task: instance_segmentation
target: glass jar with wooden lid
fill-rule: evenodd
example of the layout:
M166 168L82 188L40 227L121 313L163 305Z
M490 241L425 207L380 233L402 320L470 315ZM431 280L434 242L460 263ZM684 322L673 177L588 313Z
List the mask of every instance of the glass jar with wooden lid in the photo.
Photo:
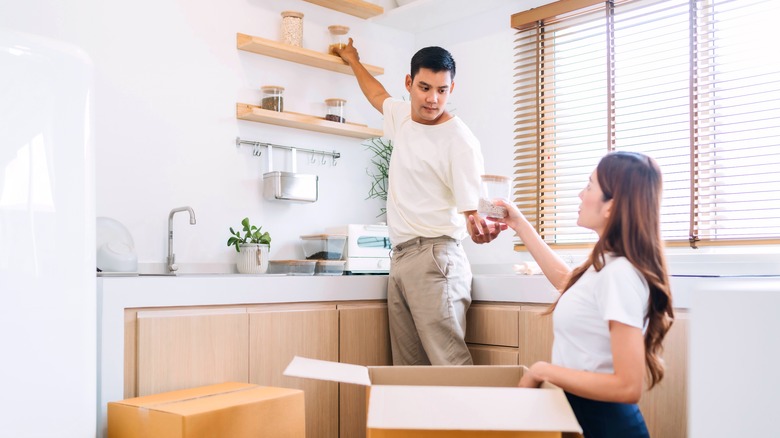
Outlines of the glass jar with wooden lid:
M281 40L283 43L299 47L302 47L303 27L303 13L294 11L283 11L281 14L282 18L281 35Z
M325 119L331 121L341 123L347 123L344 115L344 111L346 103L346 99L336 98L325 99L325 102L327 109Z
M261 102L261 107L266 110L281 112L283 112L283 99L284 87L273 85L266 85L261 88L263 96Z
M338 56L336 51L344 48L348 44L349 34L349 27L341 25L332 25L328 27L330 34L330 43L328 49L328 53L332 55Z

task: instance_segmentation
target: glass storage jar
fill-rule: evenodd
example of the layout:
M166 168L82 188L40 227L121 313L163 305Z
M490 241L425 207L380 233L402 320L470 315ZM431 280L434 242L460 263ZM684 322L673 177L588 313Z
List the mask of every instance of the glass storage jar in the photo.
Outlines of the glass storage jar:
M506 176L496 175L481 175L481 192L478 204L478 213L485 217L492 217L501 218L505 217L507 213L506 208L499 206L493 204L497 200L501 200L509 202L510 194L510 178Z
M281 35L283 43L299 47L302 47L303 25L303 13L292 11L283 11L281 14L282 18Z
M348 44L349 34L349 27L341 25L332 25L328 27L330 34L330 43L328 49L328 53L335 56L338 56L336 49L343 49Z
M283 97L284 87L272 85L262 86L261 88L263 95L261 103L261 107L266 110L281 112L283 112Z
M346 100L338 98L331 98L324 100L327 106L327 110L325 118L327 120L342 123L346 122L344 115L344 111Z

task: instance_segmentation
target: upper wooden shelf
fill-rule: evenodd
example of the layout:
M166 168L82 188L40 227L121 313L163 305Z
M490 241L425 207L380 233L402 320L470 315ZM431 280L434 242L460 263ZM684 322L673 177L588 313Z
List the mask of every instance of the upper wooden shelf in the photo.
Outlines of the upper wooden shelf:
M375 4L360 0L304 0L308 2L354 16L365 19L383 14L385 9Z
M353 74L352 69L340 57L266 39L260 37L237 33L237 48L243 50L320 68L346 74ZM384 68L363 64L365 67L373 76L382 75L384 72Z
M281 112L266 110L258 106L242 103L236 103L236 116L238 119L271 124L319 132L365 139L383 136L383 131L378 129L370 128L365 125L350 123L340 123L327 120L323 118L309 115L291 112Z

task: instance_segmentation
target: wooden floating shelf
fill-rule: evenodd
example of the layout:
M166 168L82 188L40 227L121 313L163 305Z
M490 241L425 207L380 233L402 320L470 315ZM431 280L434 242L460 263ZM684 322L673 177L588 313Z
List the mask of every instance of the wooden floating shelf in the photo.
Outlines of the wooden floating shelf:
M373 17L384 13L384 9L380 6L361 0L305 0L305 1L334 10L361 18L365 19Z
M246 51L320 68L346 74L353 75L352 69L339 57L311 50L241 33L237 33L237 48ZM384 72L384 68L363 64L366 68L373 76L382 75Z
M241 103L236 103L236 116L238 119L306 130L365 139L383 136L383 131L378 129L370 128L365 125L350 123L340 123L327 120L323 118L304 114L289 112L281 112L266 110L258 106Z

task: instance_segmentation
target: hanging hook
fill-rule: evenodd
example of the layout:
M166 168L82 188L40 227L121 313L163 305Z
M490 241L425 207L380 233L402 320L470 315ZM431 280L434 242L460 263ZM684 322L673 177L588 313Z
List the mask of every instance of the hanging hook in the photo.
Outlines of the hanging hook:
M321 164L324 165L326 164L326 160L324 152L322 155Z
M258 144L256 144L255 146L254 144L252 155L258 157L262 156L262 152L260 148L262 146Z
M310 164L315 164L316 162L315 155L316 154L312 153L310 155Z
M332 166L334 166L334 168L337 164L337 155L334 150L334 153L332 155Z

